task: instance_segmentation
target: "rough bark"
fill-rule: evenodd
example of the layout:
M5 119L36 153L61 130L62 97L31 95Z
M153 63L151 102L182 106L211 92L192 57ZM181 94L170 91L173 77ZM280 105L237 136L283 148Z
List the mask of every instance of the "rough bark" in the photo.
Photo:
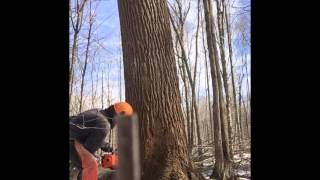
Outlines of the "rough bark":
M141 175L143 180L156 179L162 180L177 179L186 179L190 176L194 176L189 158L185 133L183 125L183 116L180 104L180 98L177 71L175 63L169 18L169 14L165 0L143 1L118 0L121 28L125 85L127 102L131 103L139 116L141 158L142 166L142 171Z

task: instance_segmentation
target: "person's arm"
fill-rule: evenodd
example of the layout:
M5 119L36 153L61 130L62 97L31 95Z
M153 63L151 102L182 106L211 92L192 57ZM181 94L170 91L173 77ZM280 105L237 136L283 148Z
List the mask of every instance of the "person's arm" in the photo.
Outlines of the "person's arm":
M84 146L90 153L94 154L95 152L96 151L104 145L104 141L106 137L106 132L102 130L95 130L97 131L93 131L87 138L84 144Z

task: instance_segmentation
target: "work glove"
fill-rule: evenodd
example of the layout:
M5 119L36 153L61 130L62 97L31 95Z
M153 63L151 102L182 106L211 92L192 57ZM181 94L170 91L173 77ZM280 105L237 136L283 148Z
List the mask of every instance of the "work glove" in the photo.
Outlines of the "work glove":
M112 146L108 143L104 143L104 144L101 148L102 151L107 152L112 152L113 150Z

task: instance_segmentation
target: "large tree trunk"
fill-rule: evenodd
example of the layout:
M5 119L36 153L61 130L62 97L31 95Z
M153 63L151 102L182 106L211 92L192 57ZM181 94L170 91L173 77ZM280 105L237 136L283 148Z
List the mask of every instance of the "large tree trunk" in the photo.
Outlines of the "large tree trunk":
M139 116L139 120L141 144L142 179L147 180L153 179L158 180L180 179L185 180L191 173L192 169L188 153L185 133L183 125L183 116L181 107L177 71L175 63L168 11L165 0L143 1L138 1L118 0L122 40L125 84L127 101L132 104Z
M216 39L214 29L211 2L208 0L203 0L204 7L205 13L205 17L207 37L207 42L209 53L212 80L213 92L213 112L214 132L215 154L215 166L213 175L220 180L232 179L234 178L232 170L231 162L229 158L229 151L225 148L227 147L225 143L226 138L225 133L224 122L222 114L220 111L222 110L221 106L223 106L222 101L221 82L220 84L221 79L219 79L220 74L218 61L219 59Z

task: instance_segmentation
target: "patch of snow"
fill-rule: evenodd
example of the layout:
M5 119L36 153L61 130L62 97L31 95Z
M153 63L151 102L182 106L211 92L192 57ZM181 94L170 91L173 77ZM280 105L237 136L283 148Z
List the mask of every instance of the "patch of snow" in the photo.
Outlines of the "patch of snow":
M205 162L201 164L206 167L207 166L213 166L214 165L213 162Z
M238 175L242 176L245 175L250 173L247 171L239 170L237 173Z
M250 158L251 156L251 154L249 153L244 153L243 156L243 158Z
M250 160L242 160L240 163L240 165L249 165L250 167Z
M236 163L240 162L242 160L240 159L234 159L233 161Z
M237 179L242 180L249 180L251 179L240 177Z
M239 154L235 154L234 157L235 160L240 158Z

